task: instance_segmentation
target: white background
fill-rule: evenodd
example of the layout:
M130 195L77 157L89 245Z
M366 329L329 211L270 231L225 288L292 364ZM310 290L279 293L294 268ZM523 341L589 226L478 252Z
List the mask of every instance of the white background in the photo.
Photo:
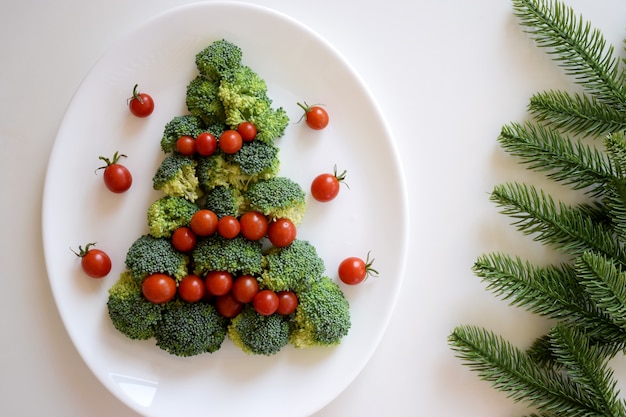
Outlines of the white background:
M514 178L540 181L539 176L527 174L497 148L496 138L503 123L524 118L529 95L544 88L574 88L549 58L529 40L518 25L509 1L481 0L472 2L428 0L369 2L266 0L254 2L290 15L314 30L336 47L356 69L377 100L389 124L402 157L409 193L411 224L409 256L403 290L387 332L373 358L352 385L314 417L375 416L521 416L523 408L480 381L455 358L447 344L447 336L456 325L468 323L489 327L524 348L547 324L491 296L470 270L477 256L487 251L502 250L541 260L551 260L555 255L519 235L487 200L493 185ZM3 295L0 305L0 415L8 416L57 415L67 417L138 417L100 385L77 354L58 315L47 279L41 244L41 203L46 165L58 126L75 89L100 56L144 20L187 1L163 0L62 0L53 2L25 0L0 5L0 178L2 189L0 259ZM619 0L567 1L593 23L621 53L626 19L626 3ZM616 373L626 379L626 372L618 361Z

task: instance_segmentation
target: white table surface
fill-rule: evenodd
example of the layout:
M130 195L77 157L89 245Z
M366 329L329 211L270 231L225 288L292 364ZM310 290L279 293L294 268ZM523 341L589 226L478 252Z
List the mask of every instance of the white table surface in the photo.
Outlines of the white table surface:
M264 0L256 2L293 16L328 40L348 59L375 96L395 136L407 179L411 220L410 254L403 289L387 332L368 365L345 391L314 416L318 417L373 416L488 416L520 415L522 408L481 382L453 356L445 340L456 324L469 323L486 326L524 347L546 326L543 321L492 297L470 271L477 255L499 248L542 258L552 255L516 233L488 201L487 192L497 183L526 174L497 148L496 138L503 123L523 119L529 95L545 88L571 88L570 82L545 54L526 38L513 16L510 2L499 0L460 1L390 0L383 2ZM2 301L0 305L0 416L133 417L138 416L107 391L90 372L72 344L59 317L47 279L41 241L42 190L47 161L64 111L83 77L105 51L145 19L188 1L180 0L67 0L51 1L21 0L0 5L0 129L1 233ZM567 1L603 32L620 53L626 19L626 4L623 0Z

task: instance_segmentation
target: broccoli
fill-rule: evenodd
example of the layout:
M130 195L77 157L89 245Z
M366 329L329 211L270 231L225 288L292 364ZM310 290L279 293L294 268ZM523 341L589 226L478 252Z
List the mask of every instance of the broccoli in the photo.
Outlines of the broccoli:
M173 355L185 357L214 352L218 350L226 336L228 320L220 314L212 304L202 302L190 303L179 300L175 300L165 304L161 319L155 328L154 335L158 347Z
M339 286L327 276L323 276L309 287L298 293L299 303L291 324L290 343L299 348L318 346L327 346L339 344L341 340L348 332L351 326L349 304Z
M285 317L278 314L273 314L269 316L264 316L257 313L252 306L246 305L240 314L234 317L228 327L228 336L233 342L237 346L242 349L245 353L263 355L269 356L277 353L282 348L289 343L289 331L290 333L289 321Z
M248 66L240 66L233 74L233 78L221 80L218 94L224 108L226 118L224 122L232 128L236 128L241 122L250 121L255 125L258 131L256 140L272 144L274 139L282 136L290 119L282 108L272 109L272 101L267 94L267 86L264 80Z
M287 290L291 290L297 293L301 291L312 283L322 277L325 269L325 265L323 259L319 257L314 246L307 241L295 239L289 246L278 248L272 248L263 256L263 271L258 278L260 286L276 292Z
M200 73L209 80L219 80L223 78L229 78L234 70L240 67L243 54L241 49L236 45L223 39L212 43L197 54L195 58L196 65Z
M199 208L197 205L182 197L179 197L166 195L155 201L149 207L147 213L148 226L150 234L155 237L170 237L177 228L188 225L193 215Z
M222 103L218 96L219 82L211 80L199 75L190 82L187 87L186 100L186 104L188 109L191 114L201 120L206 125L223 124L226 116Z
M168 238L159 238L149 235L143 235L132 243L126 255L125 264L127 268L131 271L135 279L139 281L143 280L147 276L156 273L161 273L169 275L180 281L188 272L188 268L189 258L175 249Z
M154 336L154 328L160 319L162 306L150 302L144 298L140 283L133 278L133 274L129 270L125 270L120 276L118 280L108 291L109 294L107 303L108 313L114 327L119 331L128 337L135 340L145 340Z
M201 120L194 116L190 115L179 115L181 116L176 116L165 125L163 135L161 141L161 148L164 153L174 152L176 149L176 141L182 136L189 136L194 137L203 132Z
M212 271L227 271L233 274L248 275L254 275L260 273L263 255L262 254L262 244L258 241L250 241L242 236L238 236L231 239L227 239L216 233L206 238L199 240L192 252L192 256L194 260L194 274L202 276Z
M277 175L280 167L279 154L279 148L271 144L255 140L251 142L244 143L239 151L231 156L233 162L239 166L243 179L243 183L255 182L261 179L268 179Z
M194 202L202 195L202 191L199 185L199 181L196 175L196 171L197 161L191 157L182 155L177 153L173 153L166 156L161 163L153 177L153 185L154 189L163 191L166 195L182 197Z
M248 203L250 209L261 212L271 219L287 218L297 225L301 224L306 210L306 194L300 185L287 177L274 177L265 180L261 180L251 185L244 196Z
M243 204L243 199L239 191L233 187L223 186L217 186L205 193L204 207L214 212L218 218L225 216L231 216L238 217L241 213L241 207Z
M206 193L218 186L230 186L230 182L231 176L239 172L239 167L232 164L226 154L218 151L212 155L198 158L196 173L199 183L200 188Z

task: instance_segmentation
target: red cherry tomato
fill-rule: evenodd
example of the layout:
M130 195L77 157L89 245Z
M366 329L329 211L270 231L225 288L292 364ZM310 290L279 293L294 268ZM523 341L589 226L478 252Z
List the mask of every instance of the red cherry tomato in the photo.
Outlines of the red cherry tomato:
M194 233L198 236L208 236L213 234L217 229L218 220L217 216L213 211L206 209L201 209L196 212L192 217L190 223L190 227Z
M138 85L136 84L133 89L132 97L128 99L128 103L130 111L134 116L140 117L147 117L153 112L154 108L154 102L151 96L145 93L139 93L137 90Z
M194 248L197 240L195 233L188 227L180 227L174 231L171 238L172 244L174 248L181 252L188 252Z
M329 116L326 110L318 105L309 106L305 101L304 104L297 103L304 111L303 117L306 123L311 129L318 130L324 129L329 123Z
M185 135L178 138L176 145L177 150L181 155L190 156L194 155L196 151L196 143L194 138L190 136Z
M332 200L339 194L341 183L344 183L347 171L344 170L339 176L335 165L333 174L327 173L320 174L312 181L311 188L311 193L314 199L321 202L327 202Z
M372 268L374 260L375 259L369 260L369 252L365 261L358 257L348 257L341 262L338 268L338 275L342 282L349 285L355 285L360 283L371 275L378 276L378 271Z
M162 304L173 299L176 294L176 282L172 277L161 273L155 273L144 278L142 285L142 292L145 298L149 301L156 304Z
M225 271L212 271L207 274L205 281L205 285L208 292L212 295L217 296L221 296L229 293L232 287L233 283L233 277L229 272Z
M217 297L215 301L215 306L218 312L223 316L227 318L233 318L239 314L242 311L244 304L235 299L231 293L229 293L224 295Z
M217 141L216 137L212 134L208 132L204 132L199 134L196 138L195 147L196 147L196 151L199 155L204 156L209 156L213 154L217 149Z
M243 142L249 142L253 141L256 137L257 133L257 129L255 125L251 122L246 121L239 124L237 128L237 132L241 135Z
M254 297L259 291L258 281L253 276L247 275L243 275L238 277L234 280L233 285L231 291L235 299L242 303L248 303L253 301Z
M253 305L256 311L261 315L268 316L276 312L278 308L279 304L279 300L277 294L273 291L265 289L258 292L255 296L253 300Z
M233 154L237 152L241 149L243 142L241 135L235 130L225 130L220 136L219 140L218 145L223 152L227 154Z
M277 293L277 295L279 300L279 304L276 313L283 315L287 315L291 314L296 310L298 303L298 299L295 293L291 291L281 291Z
M83 270L89 277L96 278L103 278L110 272L112 265L111 260L107 253L99 249L93 249L94 243L88 243L85 248L79 247L79 253L73 251L77 256L81 258L81 266Z
M281 218L274 221L269 224L267 234L268 238L273 245L277 247L285 247L290 245L295 239L297 234L297 230L295 226L292 221L286 218Z
M127 157L123 154L120 154L116 151L111 159L101 156L98 158L106 163L106 165L99 168L104 170L103 178L105 186L112 192L117 193L122 193L128 190L132 184L132 176L129 170L123 165L118 162L121 157Z
M239 221L236 217L232 216L222 216L218 221L217 226L217 230L219 234L223 237L227 239L231 239L239 235L241 228Z
M248 211L241 216L239 220L241 230L241 233L246 239L254 241L261 239L266 235L268 228L268 221L265 215L259 212L253 211Z
M180 282L178 286L178 291L180 298L186 301L191 303L196 302L202 300L206 292L205 282L199 277L195 275L186 275Z

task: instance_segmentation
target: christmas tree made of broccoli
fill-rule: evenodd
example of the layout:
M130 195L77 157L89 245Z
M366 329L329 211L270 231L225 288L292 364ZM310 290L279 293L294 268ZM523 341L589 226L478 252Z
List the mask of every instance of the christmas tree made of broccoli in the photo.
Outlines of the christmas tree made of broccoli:
M325 275L325 264L309 242L295 238L296 227L302 222L305 211L305 192L298 183L279 175L279 150L274 141L283 135L289 120L283 108L273 107L265 81L242 61L242 49L230 42L218 39L196 55L197 76L187 85L186 100L188 114L176 116L166 124L160 145L165 157L153 177L154 188L164 194L147 209L148 233L138 238L129 248L125 262L126 267L119 279L110 289L107 304L109 315L115 328L131 339L155 339L158 347L176 356L191 356L219 350L226 337L248 354L273 355L289 344L299 348L335 345L348 333L351 323L348 303L338 285Z

